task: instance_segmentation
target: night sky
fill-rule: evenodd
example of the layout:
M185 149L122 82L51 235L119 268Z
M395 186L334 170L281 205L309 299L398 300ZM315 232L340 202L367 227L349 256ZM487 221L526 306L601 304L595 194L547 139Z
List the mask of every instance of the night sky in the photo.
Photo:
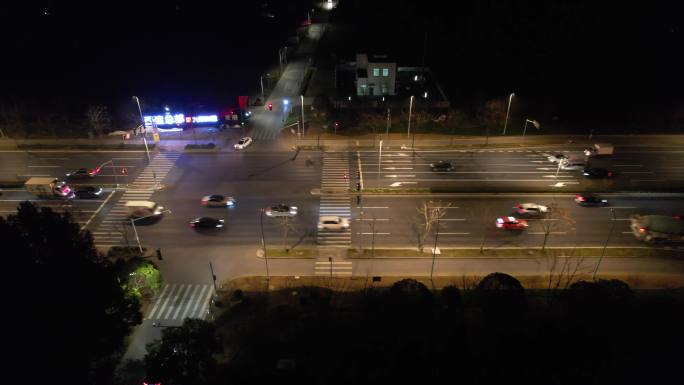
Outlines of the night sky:
M343 0L333 20L349 28L348 43L339 48L339 57L353 58L354 51L387 52L400 59L400 65L420 65L426 31L428 36L426 64L434 69L454 103L474 111L482 101L516 92L522 103L542 114L587 120L609 120L618 125L632 122L666 124L674 107L683 100L684 36L682 6L653 2L636 4L588 1L461 1L446 3L431 0L418 2ZM158 103L223 103L258 86L258 74L266 68L277 64L277 50L305 18L310 1L271 1L265 8L262 1L227 2L189 1L138 3L114 2L64 5L57 2L26 2L1 8L4 56L1 100L75 107L96 102L109 103L125 102L134 94ZM276 18L263 17L264 12L274 13Z

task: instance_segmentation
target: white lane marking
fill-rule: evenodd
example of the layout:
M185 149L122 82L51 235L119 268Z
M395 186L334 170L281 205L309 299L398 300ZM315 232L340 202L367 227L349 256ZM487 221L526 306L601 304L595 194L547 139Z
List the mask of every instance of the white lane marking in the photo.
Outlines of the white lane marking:
M415 177L415 175L405 175L407 174L400 175L395 174L391 175L385 175L385 178L390 178L407 177L412 178L410 177Z
M529 232L526 234L535 235L544 235L547 233L543 232ZM565 232L551 232L548 234L555 235L562 235L567 233Z
M33 168L58 168L62 166L50 165L30 165L26 167Z
M417 184L417 182L395 182L389 185L391 187L399 187L403 184Z
M356 206L357 208L368 209L387 209L390 207L383 207L375 206L377 207L361 206Z
M366 218L360 219L362 218L357 218L356 221L374 221L372 220L379 221L387 221L391 220L388 218L384 219L386 218L381 219L379 218L374 219L370 218Z
M413 167L385 167L382 169L387 170L413 170Z
M150 311L145 319L150 319L155 313L161 301L157 300L154 305L151 311ZM165 297L165 294L170 285L164 285L164 286L161 293L159 294L158 298L161 299Z
M389 235L392 233L379 232L375 232L374 234L376 235ZM355 234L360 235L373 235L373 234L374 233L363 233L358 232Z
M599 207L602 209L635 209L638 207L628 206L613 206L609 207Z

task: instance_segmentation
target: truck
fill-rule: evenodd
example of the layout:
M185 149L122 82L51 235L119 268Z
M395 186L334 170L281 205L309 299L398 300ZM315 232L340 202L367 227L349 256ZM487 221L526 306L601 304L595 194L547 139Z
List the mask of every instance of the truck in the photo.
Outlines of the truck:
M599 144L594 144L593 147L587 148L584 152L586 156L605 155L612 155L614 151L614 146L611 144L601 143Z
M65 182L53 177L32 177L25 182L26 191L39 197L48 198L71 198L75 195L70 187Z
M684 242L684 220L678 216L673 217L664 215L632 215L630 227L635 237L639 240L649 243Z

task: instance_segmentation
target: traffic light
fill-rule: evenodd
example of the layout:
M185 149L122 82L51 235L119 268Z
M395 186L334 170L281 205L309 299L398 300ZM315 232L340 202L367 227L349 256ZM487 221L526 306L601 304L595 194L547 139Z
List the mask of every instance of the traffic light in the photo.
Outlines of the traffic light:
M356 191L361 191L361 186L360 182L357 182L356 185Z

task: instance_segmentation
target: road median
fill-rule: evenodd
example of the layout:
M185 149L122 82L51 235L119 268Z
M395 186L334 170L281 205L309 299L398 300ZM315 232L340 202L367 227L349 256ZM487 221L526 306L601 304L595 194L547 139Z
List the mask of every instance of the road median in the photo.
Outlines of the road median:
M597 258L601 256L603 247L551 248L547 247L544 251L539 248L513 248L485 249L481 251L477 248L438 249L439 253L435 254L435 258L478 258L508 258L513 259L520 258L524 259L535 258ZM421 252L416 249L367 249L360 250L356 249L348 249L347 257L352 259L405 258L409 259L432 258L432 248L426 248ZM607 247L603 258L644 258L648 257L671 258L681 257L682 253L676 249L654 248L646 247Z

